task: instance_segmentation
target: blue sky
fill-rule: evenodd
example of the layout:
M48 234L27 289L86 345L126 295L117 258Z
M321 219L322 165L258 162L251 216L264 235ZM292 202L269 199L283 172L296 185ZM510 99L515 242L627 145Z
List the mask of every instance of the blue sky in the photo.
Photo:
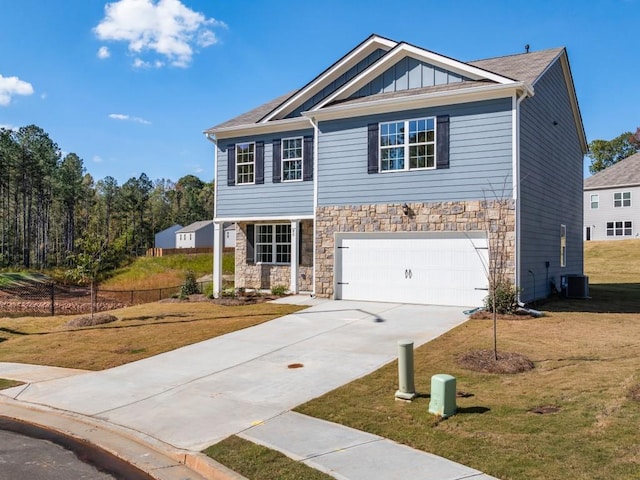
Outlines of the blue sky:
M525 43L538 50L566 45L588 140L611 138L640 126L638 84L640 73L635 37L640 20L640 0L549 0L523 1L431 0L394 2L374 0L285 1L281 0L123 0L107 2L103 0L0 0L0 126L14 128L34 123L44 129L65 153L74 152L82 158L87 171L97 180L111 174L120 184L144 171L151 179L167 178L175 181L191 173L206 181L213 180L213 145L204 138L202 131L307 83L372 33L407 42L464 61L523 52Z

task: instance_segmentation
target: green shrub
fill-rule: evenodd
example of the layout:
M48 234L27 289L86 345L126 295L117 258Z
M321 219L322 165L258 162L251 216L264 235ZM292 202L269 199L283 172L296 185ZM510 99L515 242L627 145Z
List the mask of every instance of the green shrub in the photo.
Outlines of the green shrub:
M495 309L498 314L511 314L518 308L517 299L517 289L511 283L501 283L496 286L495 291ZM493 312L494 309L492 292L490 288L489 295L484 300L484 308L488 311Z
M197 294L201 293L200 288L197 282L195 274L193 271L189 270L185 275L185 281L181 288L180 297L183 298L193 294Z
M287 291L287 287L286 287L282 285L276 285L271 288L271 293L274 295L279 296L283 296L285 295Z

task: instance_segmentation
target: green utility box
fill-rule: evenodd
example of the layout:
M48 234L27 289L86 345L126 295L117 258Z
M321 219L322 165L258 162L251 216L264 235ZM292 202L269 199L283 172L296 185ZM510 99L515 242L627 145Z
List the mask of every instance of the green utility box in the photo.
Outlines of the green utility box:
M446 417L450 416L455 414L457 409L456 402L456 378L447 374L438 374L431 377L431 392L429 408L429 413Z

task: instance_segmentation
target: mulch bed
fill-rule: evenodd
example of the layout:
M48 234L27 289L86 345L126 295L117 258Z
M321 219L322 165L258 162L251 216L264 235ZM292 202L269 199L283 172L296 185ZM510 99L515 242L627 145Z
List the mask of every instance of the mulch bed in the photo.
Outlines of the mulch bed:
M72 319L65 324L66 326L75 327L82 327L100 325L113 322L118 320L118 318L112 315L105 313L97 313L92 316L90 315L86 315Z
M457 360L458 364L462 367L470 370L485 373L511 374L524 372L532 370L534 366L533 362L521 354L508 352L498 352L496 361L493 350L475 350L462 354Z
M262 303L280 298L280 297L272 295L259 295L250 293L245 295L240 295L233 297L223 297L212 299L202 294L189 295L186 299L174 298L166 299L159 301L162 303L199 302L206 302L218 305L231 306L254 305L252 304Z
M513 314L498 314L497 317L498 320L509 320L513 321L524 320L532 320L538 318L534 316L527 313L515 313ZM493 320L493 313L489 311L484 310L480 310L468 316L470 319L479 320Z

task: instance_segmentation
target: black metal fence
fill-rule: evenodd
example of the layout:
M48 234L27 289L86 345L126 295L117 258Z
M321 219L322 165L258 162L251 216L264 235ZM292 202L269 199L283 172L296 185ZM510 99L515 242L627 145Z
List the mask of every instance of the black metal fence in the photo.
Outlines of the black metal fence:
M49 282L40 282L21 285L1 287L0 292L0 317L3 313L14 314L18 313L47 315L89 313L93 302L94 311L106 311L134 305L154 302L179 296L182 285L152 289L128 290L118 290L94 289L93 296L90 288L86 287L71 286ZM205 292L212 286L210 282L197 282L201 292Z

